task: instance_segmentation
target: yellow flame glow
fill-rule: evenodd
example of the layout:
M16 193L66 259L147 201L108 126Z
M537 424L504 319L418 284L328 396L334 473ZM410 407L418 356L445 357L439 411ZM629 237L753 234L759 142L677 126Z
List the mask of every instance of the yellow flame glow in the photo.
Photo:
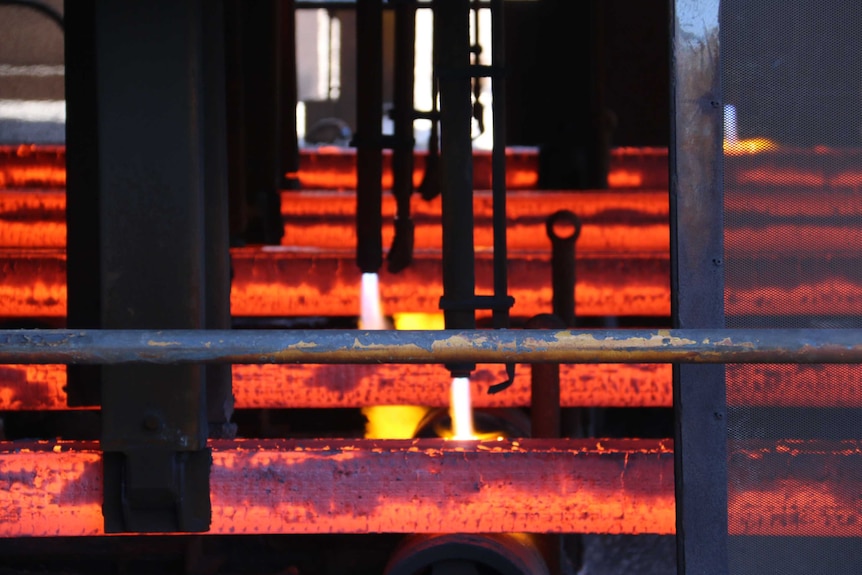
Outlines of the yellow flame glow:
M450 413L452 424L452 438L458 440L468 440L477 438L474 432L470 384L469 379L465 377L457 377L452 380L451 386L450 405Z
M776 150L778 147L777 143L767 138L757 137L759 138L753 138L734 140L725 140L723 145L724 153L731 156L740 155L756 154L762 152Z

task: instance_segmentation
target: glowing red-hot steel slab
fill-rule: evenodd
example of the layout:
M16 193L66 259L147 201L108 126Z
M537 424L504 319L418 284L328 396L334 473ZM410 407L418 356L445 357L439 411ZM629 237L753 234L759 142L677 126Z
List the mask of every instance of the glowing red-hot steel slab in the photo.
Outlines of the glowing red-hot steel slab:
M448 407L451 373L440 365L237 365L233 366L233 390L236 408L313 408L362 407L374 405L422 405L432 407ZM628 365L624 364L601 364L597 365L561 365L561 404L566 407L670 407L672 400L671 371L669 365L659 364ZM35 410L66 410L66 368L61 365L0 365L0 411ZM488 387L505 379L505 369L499 366L481 365L471 375L473 405L478 408L521 407L530 405L530 366L518 366L515 383L504 393L489 395Z
M729 449L730 457L728 467L729 483L728 494L729 534L736 535L862 537L862 510L859 505L859 495L862 485L859 469L862 464L862 442L855 440L842 441L790 440L775 442L752 440L730 442Z
M65 187L65 148L61 146L0 146L0 187ZM608 176L608 183L611 188L667 188L668 178L667 148L617 148L610 151L611 165ZM307 189L354 189L356 185L355 150L347 148L323 147L300 150L300 170L293 177L298 178L301 186ZM507 152L507 189L524 189L535 188L538 182L538 151L533 148L509 148ZM491 188L491 152L476 151L474 155L474 183L477 188ZM423 176L426 153L419 151L415 155L414 183L417 187ZM383 187L392 187L391 153L384 152Z
M318 439L221 441L213 443L213 467L210 486L213 509L212 534L427 532L516 532L674 533L673 458L670 440L509 440L497 442L454 442L436 439L399 441ZM862 484L858 475L862 446L859 440L838 442L787 440L778 442L740 441L729 444L729 531L730 535L862 537L862 516L857 503ZM51 443L0 443L0 537L102 535L100 457L95 444Z
M545 220L551 214L563 208L577 213L584 223L577 248L590 252L644 252L669 250L668 205L667 192L638 190L606 191L516 192L507 194L508 250L550 250L550 245L545 230ZM285 221L282 245L348 249L356 246L355 225L355 196L354 192L310 191L308 192L282 192L281 211ZM63 248L66 240L65 211L65 193L61 190L20 190L0 190L0 246L26 248L48 247ZM441 243L440 221L441 203L439 198L429 202L414 194L412 204L415 227L415 249L440 249ZM476 246L493 246L491 195L489 191L476 191L474 202L476 226L474 233ZM391 245L395 210L394 198L387 193L383 199L384 226L382 230L384 245Z
M23 187L64 187L66 182L65 157L65 146L18 145L20 146L0 146L0 188Z
M668 209L667 193L663 191L637 191L550 192L546 191L514 191L507 194L507 243L509 250L551 250L545 229L546 218L558 210L567 209L577 213L584 223L577 249L589 252L667 252L669 248ZM331 248L349 248L356 245L355 226L355 195L349 192L306 191L282 193L282 212L285 222L285 234L281 243L286 246L309 246ZM429 202L414 194L411 205L415 228L415 246L417 250L441 248L440 218L442 204L439 198ZM493 246L491 193L477 190L474 194L474 244L480 247ZM383 199L384 226L383 231L384 246L391 245L395 207L393 197L387 193Z
M437 365L391 365L233 365L233 388L237 408L319 408L417 404L435 407L447 407L450 372ZM819 407L862 408L862 366L832 364L827 369L814 365L733 365L726 368L728 406ZM665 364L621 364L565 365L561 365L561 404L566 407L670 407L672 403L671 368ZM7 365L0 367L0 411L67 409L65 365ZM515 383L504 393L489 395L486 387L502 380L503 372L499 366L481 365L471 374L473 405L482 408L529 406L529 366L518 366Z
M235 275L231 292L231 313L236 316L353 316L358 314L360 275L353 253L280 248L243 248L231 250ZM577 307L581 315L614 315L665 316L669 314L669 264L667 257L637 256L619 258L582 254L578 262ZM4 279L0 287L0 317L63 317L66 312L65 255L63 250L0 250L0 266ZM438 312L442 289L439 255L418 253L411 267L399 274L381 273L380 283L384 308L388 312ZM520 254L509 261L510 293L517 299L512 314L530 316L550 310L552 297L547 254ZM492 293L492 254L479 252L476 265L477 293Z
M337 440L283 440L214 442L210 485L213 516L211 534L314 533L553 532L670 533L674 530L673 457L670 440L527 440L467 442L428 439L407 441ZM102 535L101 498L101 461L94 445L6 443L0 459L0 536Z
M232 314L239 316L327 315L355 315L359 309L357 287L361 280L353 252L312 255L303 250L241 250L232 251L235 277L232 289ZM580 254L577 266L578 280L576 299L578 312L582 315L623 315L664 316L669 314L669 262L652 254L647 257L617 258ZM434 312L439 310L439 299L442 294L440 261L437 254L416 253L411 266L399 275L381 271L380 282L383 307L388 313L407 312ZM509 292L516 300L511 314L528 317L551 310L552 292L549 277L550 272L546 254L512 254L509 263ZM492 259L490 253L478 251L476 261L476 293L492 293Z
M733 364L726 367L727 401L729 406L775 407L792 407L857 408L862 407L862 366L841 364L828 365L754 364L747 365Z

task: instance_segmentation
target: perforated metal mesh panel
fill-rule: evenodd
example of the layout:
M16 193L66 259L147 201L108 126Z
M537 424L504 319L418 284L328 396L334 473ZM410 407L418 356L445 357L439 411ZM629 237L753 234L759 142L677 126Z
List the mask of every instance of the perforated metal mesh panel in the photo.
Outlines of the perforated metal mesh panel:
M862 327L862 2L855 0L725 0L722 4L722 59L725 108L725 188L726 314L728 327ZM862 573L862 366L728 366L729 490L729 561L731 573ZM755 390L743 401L740 389Z

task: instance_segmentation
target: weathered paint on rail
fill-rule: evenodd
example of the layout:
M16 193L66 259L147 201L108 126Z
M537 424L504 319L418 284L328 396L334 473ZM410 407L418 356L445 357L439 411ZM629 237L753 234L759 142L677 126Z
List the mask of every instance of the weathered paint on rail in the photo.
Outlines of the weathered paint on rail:
M138 330L0 330L0 363L128 364L213 363L251 364L255 363L364 364L391 363L416 364L458 362L515 363L862 363L862 329L686 329L682 330L593 330L589 331L513 330L372 331L350 330L262 330L202 331L184 330L162 331Z

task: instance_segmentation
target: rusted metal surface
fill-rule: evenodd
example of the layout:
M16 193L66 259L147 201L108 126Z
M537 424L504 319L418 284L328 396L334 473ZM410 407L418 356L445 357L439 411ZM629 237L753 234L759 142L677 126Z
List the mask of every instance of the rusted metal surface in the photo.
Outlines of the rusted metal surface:
M699 329L659 330L442 330L438 331L284 330L33 330L0 330L0 363L51 363L116 365L133 364L266 363L353 364L418 364L460 362L525 363L669 363L696 364L745 363L862 363L862 329Z
M579 249L602 253L667 253L669 244L667 192L654 190L600 191L509 191L507 195L507 245L510 250L549 250L549 243L543 232L544 220L550 213L564 209L577 210L584 223L583 233L579 241ZM355 197L352 192L307 191L281 193L281 212L285 222L282 246L351 249L356 245L355 212ZM0 246L26 248L47 247L62 248L66 243L65 194L59 190L0 190ZM440 249L440 231L441 199L426 201L413 194L410 210L415 216L415 247L419 250ZM487 191L474 191L475 237L477 247L493 246L491 222L492 195ZM392 219L396 212L395 200L389 193L383 197L382 209L384 214L383 238L388 245L393 239Z
M321 408L419 404L435 407L447 407L449 403L450 374L440 365L237 365L232 368L236 408ZM827 371L816 365L729 365L726 369L728 406L748 406L854 408L862 407L862 365L833 365ZM560 400L563 407L672 407L670 364L564 364L560 366L561 392ZM62 410L67 408L65 367L61 365L7 365L0 367L0 411L35 410ZM497 365L479 365L471 375L473 405L478 408L498 408L530 405L529 379L519 377L505 393L490 395L486 393L487 387L504 379L504 367Z
M66 180L66 149L61 146L0 146L0 188L15 187L64 187ZM616 148L611 151L611 170L607 179L611 188L637 188L666 189L668 184L668 153L666 148ZM354 149L330 148L300 149L298 178L303 189L356 189L356 154ZM507 165L506 184L508 189L534 189L538 182L538 152L536 148L507 148ZM490 152L474 151L474 187L478 189L491 189L492 160ZM416 150L413 177L414 185L419 186L425 170L426 152ZM392 184L391 153L384 152L383 186L388 189Z
M231 251L234 276L231 292L231 313L235 316L357 316L360 308L359 298L360 272L352 263L353 253L289 248L242 248ZM583 315L667 316L669 312L668 260L651 254L635 254L618 258L601 254L584 254L578 262L577 307ZM0 287L0 317L63 317L66 312L65 257L62 250L0 250L0 267L4 280ZM383 269L380 275L381 297L385 313L410 312L437 312L442 291L439 255L426 253L416 253L412 267L398 274L390 274ZM511 314L529 317L550 309L552 293L548 280L547 253L512 257L509 262L510 293L517 300ZM486 293L492 290L492 260L489 253L480 252L477 256L477 289Z
M854 440L836 442L804 440L785 440L778 442L748 440L730 442L729 450L730 455L728 493L729 533L733 535L758 535L856 537L862 536L862 512L859 505L859 494L862 487L859 471L862 460L862 442Z
M674 509L671 442L664 440L523 440L481 443L432 440L403 441L325 440L212 441L214 464L211 486L213 494L213 534L420 532L504 532L508 531L641 533L674 533ZM746 459L729 478L729 533L737 535L862 537L862 519L856 499L862 487L858 474L862 443L854 440L837 442L811 441L749 441L730 444L730 457ZM101 498L101 459L95 443L0 443L0 537L86 535L102 535Z
M212 534L316 533L443 533L558 532L669 533L673 532L672 452L669 440L522 440L482 442L428 439L407 441L325 440L212 441L213 467L210 484L213 508ZM6 443L0 455L0 536L102 535L101 501L101 459L94 444Z
M451 377L448 371L439 365L271 365L236 365L232 367L235 406L240 409L285 408L339 408L378 405L422 405L441 408L449 406ZM563 407L671 407L671 391L670 366L662 364L565 364L560 367L561 392L560 401ZM67 409L66 372L64 365L0 365L0 411ZM479 365L471 375L471 394L473 407L481 408L525 407L531 404L529 378L519 377L505 393L487 394L488 387L505 379L505 367L497 365ZM780 387L758 401L779 401L783 396ZM858 393L847 400L862 406L862 398Z
M723 200L722 96L720 59L721 47L719 8L721 3L715 0L675 0L670 4L671 24L670 31L671 73L670 79L671 121L669 153L670 195L671 314L673 328L724 328L725 298ZM704 574L727 575L727 428L724 366L674 365L674 425L677 516L677 568L680 575Z

